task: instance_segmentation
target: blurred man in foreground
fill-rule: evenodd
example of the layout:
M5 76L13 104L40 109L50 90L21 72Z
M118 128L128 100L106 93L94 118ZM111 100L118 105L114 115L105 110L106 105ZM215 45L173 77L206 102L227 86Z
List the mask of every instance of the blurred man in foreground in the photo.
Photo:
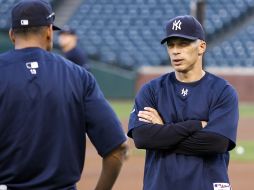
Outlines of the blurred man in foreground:
M126 138L119 121L112 109L104 97L93 76L83 68L56 54L49 52L52 48L53 36L53 30L59 30L59 28L53 25L55 15L49 3L43 0L22 0L17 3L12 10L12 26L9 33L15 48L0 55L0 174L0 184L1 190L9 189L22 190L75 190L83 169L86 145L86 133L102 158L102 170L95 190L110 190L118 177L122 164L126 157L127 147L125 142Z

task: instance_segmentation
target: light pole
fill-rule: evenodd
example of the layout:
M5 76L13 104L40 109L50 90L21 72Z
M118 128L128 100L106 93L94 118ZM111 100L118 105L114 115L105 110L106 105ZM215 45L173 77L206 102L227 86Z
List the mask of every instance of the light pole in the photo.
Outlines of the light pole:
M195 17L201 24L203 27L205 16L205 0L191 0L190 3L191 15Z

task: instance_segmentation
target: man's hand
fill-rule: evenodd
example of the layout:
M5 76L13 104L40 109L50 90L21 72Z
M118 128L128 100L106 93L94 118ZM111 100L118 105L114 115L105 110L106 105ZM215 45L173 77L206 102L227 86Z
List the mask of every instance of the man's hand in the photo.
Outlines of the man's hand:
M142 121L148 123L159 124L163 125L164 124L160 116L157 111L153 108L149 107L144 107L144 111L139 111L138 116L140 121Z

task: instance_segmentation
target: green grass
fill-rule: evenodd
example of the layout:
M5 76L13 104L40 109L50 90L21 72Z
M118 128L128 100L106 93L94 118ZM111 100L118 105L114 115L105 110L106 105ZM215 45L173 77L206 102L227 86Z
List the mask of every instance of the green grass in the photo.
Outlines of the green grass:
M254 161L254 141L242 141L237 143L237 147L233 150L230 152L231 158L231 160L244 161ZM240 148L238 147L242 147L244 150L245 151L241 154L237 153L237 150Z
M119 118L122 119L128 119L131 111L133 107L133 102L135 101L127 100L121 100L123 101L117 100L111 100L109 101L114 110Z
M240 117L254 117L254 104L241 103L239 107Z

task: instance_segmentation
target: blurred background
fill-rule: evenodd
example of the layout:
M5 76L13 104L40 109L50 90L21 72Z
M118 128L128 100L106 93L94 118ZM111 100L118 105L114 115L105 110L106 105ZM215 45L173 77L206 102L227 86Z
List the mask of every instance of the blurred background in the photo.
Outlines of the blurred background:
M232 161L229 170L234 190L249 190L254 184L254 70L254 0L50 0L56 15L56 25L62 27L67 26L74 30L78 37L79 45L86 56L90 71L94 74L99 84L106 97L110 102L121 119L123 126L127 130L128 117L131 109L133 100L137 91L141 85L155 77L171 71L170 63L165 46L161 45L160 41L164 35L164 27L167 20L177 15L192 14L201 22L206 32L208 48L204 58L204 65L206 70L222 77L229 81L238 91L240 102L240 117L237 148L232 153ZM126 163L114 190L139 190L142 186L144 152L136 150L130 139L131 157ZM85 171L79 184L80 189L92 189L99 174L100 168L96 161L98 154L88 142L86 164ZM8 37L10 13L11 6L19 0L0 0L0 53L13 47ZM58 32L55 36L55 47L53 51L62 54L58 41Z

